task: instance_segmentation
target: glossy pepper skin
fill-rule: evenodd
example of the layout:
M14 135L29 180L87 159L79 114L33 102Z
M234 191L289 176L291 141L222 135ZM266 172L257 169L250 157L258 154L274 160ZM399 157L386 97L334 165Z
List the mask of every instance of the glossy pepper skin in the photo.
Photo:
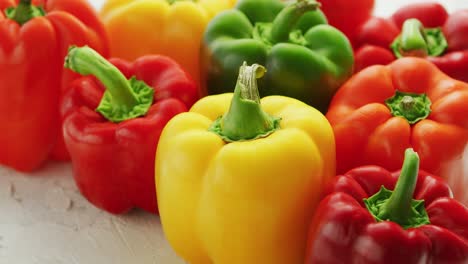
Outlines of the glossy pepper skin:
M217 263L229 264L240 263L250 264L303 263L307 229L313 210L307 209L316 207L322 187L335 171L335 150L332 130L324 116L317 110L295 99L279 96L259 97L255 82L265 71L257 65L248 66L243 65L235 92L204 97L195 104L188 113L179 114L170 121L161 134L156 157L156 182L162 227L169 242L176 252L187 261L194 264Z
M433 63L444 72L453 78L468 82L468 10L458 10L450 15L441 4L433 2L421 3L410 4L397 10L389 19L383 18L373 17L360 27L356 43L355 64L355 72L359 71L364 68L373 65L379 64L384 65L393 61L400 56L416 56L425 58ZM445 40L438 44L431 44L435 38L429 33L423 33L433 29L440 29L441 34ZM407 36L408 41L400 40L399 48L404 52L395 52L391 45L398 41L398 37L403 35ZM420 25L415 24L411 25L410 19L419 19ZM415 44L421 37L427 39L426 43ZM442 52L432 52L438 48L442 48ZM433 39L427 40L432 37Z
M321 9L324 13L327 19L329 24L335 27L344 33L353 44L355 39L358 32L359 26L366 22L371 16L374 8L374 0L356 0L352 1L346 0L318 0L321 4Z
M67 154L64 148L53 149L60 134L60 124L58 108L60 94L66 85L75 75L71 72L63 69L63 61L69 45L90 45L102 54L107 55L107 40L103 26L91 6L85 0L61 0L39 1L23 1L18 5L18 1L0 0L0 130L0 163L20 171L31 171L37 169L51 156L56 159L67 159Z
M329 111L326 115L333 127L337 146L337 172L343 173L355 167L368 164L375 164L394 171L401 165L404 150L411 146L420 156L422 169L445 178L454 192L455 198L468 205L468 196L465 188L468 176L465 168L466 164L468 140L468 84L448 77L430 62L420 58L402 58L386 66L378 65L367 68L355 75L339 89L332 101Z
M154 162L157 143L162 129L168 121L177 114L186 111L196 99L196 84L174 61L164 56L154 55L143 56L131 63L118 58L110 60L117 68L108 63L102 58L98 58L83 48L74 48L70 53L67 64L84 75L98 74L100 81L91 76L86 76L74 81L62 100L63 128L65 143L71 155L74 179L81 193L94 205L114 214L120 214L137 207L153 213L157 213L157 205L154 180ZM114 119L112 115L115 111L106 112L107 107L100 101L105 99L104 94L112 91L113 98L119 96L124 103L127 97L121 95L123 89L118 90L126 80L132 76L148 85L148 93L154 92L153 99L146 101L146 112L138 116ZM103 71L93 65L106 65ZM125 76L119 81L121 71ZM98 111L104 111L105 115Z
M111 56L131 60L147 54L159 54L169 56L182 66L198 84L200 79L199 48L204 30L210 19L223 10L230 8L235 4L236 0L208 0L192 1L170 0L106 0L100 14L110 37Z
M446 182L441 178L420 170L414 172L414 195L409 196L414 206L415 200L424 200L423 204L418 206L419 217L425 219L410 227L400 225L400 219L395 222L391 212L388 221L378 221L375 216L364 201L378 192L382 186L396 194L398 185L403 179L405 171L404 166L401 171L391 172L379 166L369 165L352 169L342 175L335 177L325 191L325 197L320 203L310 227L309 232L306 263L323 264L339 264L344 263L377 264L403 263L410 264L425 263L440 264L444 263L461 264L468 262L468 209L460 203L451 197L451 192ZM403 208L409 208L403 206L385 210L392 212L404 212ZM380 212L386 209L382 206Z
M245 61L250 64L257 63L265 65L268 70L264 78L259 83L261 93L265 95L282 95L298 99L324 112L334 92L352 73L353 53L349 40L341 32L327 24L326 19L321 11L317 9L319 3L309 0L300 0L287 3L277 0L239 0L235 9L229 10L218 15L210 22L204 34L203 49L204 78L209 94L217 94L227 92L235 85L239 66Z

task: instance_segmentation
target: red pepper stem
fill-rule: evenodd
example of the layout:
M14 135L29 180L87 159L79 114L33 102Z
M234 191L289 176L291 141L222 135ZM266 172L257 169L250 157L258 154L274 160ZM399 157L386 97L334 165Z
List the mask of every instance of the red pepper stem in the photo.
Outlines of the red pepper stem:
M78 47L74 46L69 49L69 52L65 60L65 67L85 76L92 75L101 81L107 91L111 94L113 103L126 108L131 109L140 102L139 101L133 92L129 81L118 69L94 50L86 46L84 47Z
M424 57L428 55L428 47L424 31L424 27L420 21L416 19L409 19L404 22L401 35L401 51L406 54L413 56Z
M19 4L15 7L10 8L6 9L5 13L8 18L13 20L17 22L18 24L22 25L24 24L33 18L36 17L45 15L45 11L40 7L37 7L33 5L31 0L20 0Z
M391 45L392 50L397 58L412 56L415 57L425 57L429 56L433 57L440 56L444 53L448 46L445 36L440 28L424 28L423 24L418 19L410 18L403 23L401 34L394 41Z
M271 29L268 40L273 44L288 41L290 32L292 31L303 14L309 11L314 10L320 7L320 3L314 0L296 0L298 1L285 7L276 17L272 23Z
M410 148L405 151L405 156L401 172L395 188L392 194L382 207L382 208L379 214L379 218L392 221L401 224L407 223L410 215L411 215L412 205L411 207L414 191L416 186L419 167L419 157L417 153L413 151L414 150Z

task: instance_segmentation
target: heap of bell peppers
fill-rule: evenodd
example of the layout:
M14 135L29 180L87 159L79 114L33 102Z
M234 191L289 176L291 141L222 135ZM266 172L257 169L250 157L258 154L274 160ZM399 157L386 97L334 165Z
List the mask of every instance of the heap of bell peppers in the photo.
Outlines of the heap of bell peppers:
M82 75L92 75L75 80L70 86L62 101L63 127L65 143L70 153L73 165L73 175L82 194L96 206L114 214L123 213L135 207L141 208L156 214L157 208L154 178L154 155L162 128L175 115L185 111L198 99L196 84L174 61L166 57L157 55L142 56L132 63L119 59L106 60L89 47L71 47L64 66Z
M297 0L290 3L285 3L279 0L239 0L235 8L221 13L214 18L208 25L204 35L202 60L203 66L203 77L209 94L217 94L227 92L236 84L238 68L244 61L250 64L257 63L265 65L268 70L263 80L259 82L259 88L263 95L282 95L298 99L320 110L325 112L332 96L341 84L351 76L354 61L352 48L349 41L344 34L328 24L324 15L318 8L319 3L313 0Z
M19 1L7 0L0 0L0 132L0 163L21 171L31 171L41 166L51 155L57 159L67 159L67 151L56 144L60 136L59 99L68 82L77 76L68 70L63 70L63 60L70 45L89 45L107 57L107 38L103 26L91 6L84 0L69 0L39 1L23 0Z
M85 0L0 0L0 163L24 171L34 170L50 157L63 160L71 158L73 174L78 189L92 204L112 214L124 213L136 207L160 216L165 236L178 255L191 263L208 264L385 263L468 263L468 196L467 187L468 128L468 9L449 13L438 3L412 4L398 10L389 18L370 17L374 0L312 0L108 0L100 12L103 23Z
M462 10L449 14L441 4L433 2L410 4L399 9L389 18L373 17L361 26L356 37L356 72L371 65L382 64L387 64L398 58L409 56L413 56L425 58L432 62L444 72L453 78L468 82L468 10Z
M451 78L444 74L433 64L421 58L402 58L386 66L379 65L367 68L355 75L338 90L326 115L334 129L337 151L337 170L339 174L360 165L373 164L395 171L402 162L404 150L410 146L417 151L421 159L421 168L447 179L457 199L468 205L468 193L465 189L468 175L464 172L466 164L464 153L468 145L468 84Z

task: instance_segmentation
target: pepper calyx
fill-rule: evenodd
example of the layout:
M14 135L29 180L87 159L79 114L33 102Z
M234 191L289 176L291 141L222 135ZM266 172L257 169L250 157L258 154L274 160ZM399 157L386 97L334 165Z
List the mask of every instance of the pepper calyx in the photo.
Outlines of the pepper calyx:
M397 58L408 57L425 57L429 56L433 57L442 56L448 47L447 41L440 27L434 28L424 28L421 22L416 19L412 18L406 20L403 24L401 33L392 43L390 47Z
M94 50L86 46L82 47L71 46L65 60L65 67L84 76L92 75L101 81L106 90L96 111L103 115L108 120L116 123L146 115L154 100L154 90L144 82L136 79L135 77L128 79L113 65Z
M425 206L424 200L415 200L413 197L416 186L419 168L419 156L409 147L405 152L405 157L402 169L396 185L393 191L391 191L382 186L379 192L368 198L364 199L365 206L377 222L390 221L397 223L405 229L418 227L423 225L430 224L430 221Z
M409 93L396 90L395 95L385 100L386 105L390 110L393 116L399 116L405 118L410 124L414 124L418 122L427 118L431 112L431 102L428 96L425 94Z

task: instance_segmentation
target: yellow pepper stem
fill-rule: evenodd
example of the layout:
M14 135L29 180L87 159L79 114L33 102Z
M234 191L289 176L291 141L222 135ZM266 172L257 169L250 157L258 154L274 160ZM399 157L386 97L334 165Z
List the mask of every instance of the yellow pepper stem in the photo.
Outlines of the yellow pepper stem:
M262 110L260 103L260 97L257 85L257 79L262 77L266 71L265 67L255 64L248 66L245 61L240 68L239 75L229 110L225 115L217 119L209 129L222 137L226 141L230 142L235 141L250 140L267 136L279 128L280 118L273 117Z

